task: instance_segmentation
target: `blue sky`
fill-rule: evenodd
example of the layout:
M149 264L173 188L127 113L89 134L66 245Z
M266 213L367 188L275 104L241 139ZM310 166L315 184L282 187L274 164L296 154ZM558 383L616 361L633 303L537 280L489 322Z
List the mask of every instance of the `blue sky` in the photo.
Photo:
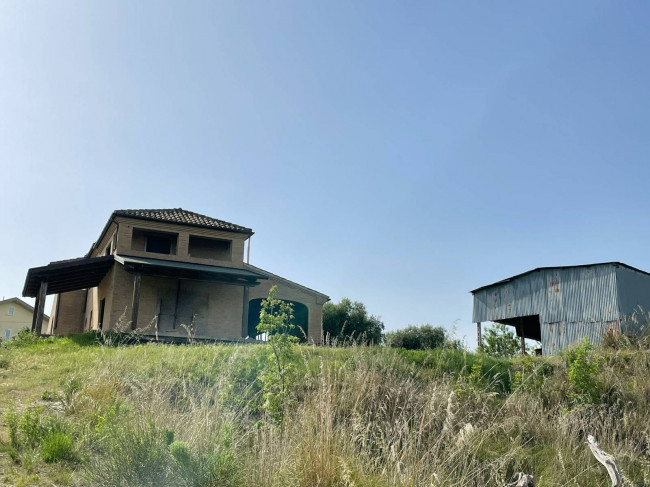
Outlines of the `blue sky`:
M85 254L113 209L181 207L254 228L251 263L324 292L337 301L345 296L361 301L391 329L424 323L456 328L473 345L471 289L535 267L617 260L650 271L647 185L650 174L650 53L649 4L642 2L382 2L378 1L266 2L25 2L0 2L0 166L3 176L0 252L0 295L20 295L27 268Z

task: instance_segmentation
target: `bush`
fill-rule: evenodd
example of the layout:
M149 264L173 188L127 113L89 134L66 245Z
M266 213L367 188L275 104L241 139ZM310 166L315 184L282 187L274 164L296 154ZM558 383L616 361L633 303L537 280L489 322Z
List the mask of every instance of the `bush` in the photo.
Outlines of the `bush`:
M391 347L396 348L403 348L409 350L423 350L443 347L448 342L445 330L441 327L432 327L431 325L415 326L411 325L404 329L391 332L386 335L386 344Z
M33 332L26 328L20 330L16 336L11 340L4 342L5 347L18 348L32 345L37 344L40 338L37 333Z
M570 350L567 355L569 369L568 372L568 378L572 391L570 397L572 404L589 403L597 403L600 398L601 385L596 377L600 369L600 363L594 353L594 348L585 337L581 344Z
M73 447L73 440L70 435L62 431L50 432L43 440L42 449L42 456L44 461L49 463L58 462L64 460L71 460L74 458Z
M521 353L521 343L514 333L501 323L494 323L492 327L486 328L483 333L481 346L484 353L491 356L499 358L513 358L517 356Z
M377 316L369 314L364 304L357 301L352 301L348 298L344 298L337 304L328 302L323 305L323 332L324 336L341 343L345 343L349 341L356 342L379 344L383 341L383 336L384 324Z
M129 485L129 486L164 485L173 486L182 484L180 480L174 481L173 473L174 469L169 453L164 432L157 428L153 421L145 419L134 424L118 424L107 426L104 431L105 435L101 440L99 445L103 454L94 459L86 468L86 477L91 485L100 486Z
M169 445L169 449L170 453L182 469L186 469L192 467L192 455L189 447L187 443L183 441L174 441Z

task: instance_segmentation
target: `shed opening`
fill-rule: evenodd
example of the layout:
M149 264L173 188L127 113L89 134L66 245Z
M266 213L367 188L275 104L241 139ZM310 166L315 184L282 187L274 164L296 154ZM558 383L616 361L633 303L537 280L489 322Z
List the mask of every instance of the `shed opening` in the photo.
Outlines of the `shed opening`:
M539 318L539 315L529 315L531 316L526 316L494 320L496 322L515 327L517 336L521 337L523 335L524 338L537 341L541 341L541 326Z

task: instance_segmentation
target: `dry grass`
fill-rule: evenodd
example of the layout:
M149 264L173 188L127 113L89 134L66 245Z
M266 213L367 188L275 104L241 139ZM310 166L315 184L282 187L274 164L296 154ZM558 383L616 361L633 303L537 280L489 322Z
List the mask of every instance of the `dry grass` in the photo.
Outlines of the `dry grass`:
M18 409L39 398L44 390L55 391L58 400L42 402L47 414L59 417L75 426L76 461L45 465L36 450L18 452L15 462L7 452L7 434L3 433L4 455L0 460L0 483L31 485L136 485L377 486L505 486L520 470L534 475L541 486L609 486L604 469L594 460L584 443L587 434L594 434L604 448L618 458L630 485L650 485L650 354L641 350L599 351L599 400L594 404L572 404L565 357L504 363L479 359L462 351L407 353L381 348L349 347L341 349L300 346L284 436L260 407L260 374L268 350L263 346L198 345L190 346L146 345L111 347L75 343L68 338L21 348L0 350L0 359L5 358L9 367L0 369L1 407ZM73 375L83 387L66 394L63 384ZM519 371L514 391L508 377Z

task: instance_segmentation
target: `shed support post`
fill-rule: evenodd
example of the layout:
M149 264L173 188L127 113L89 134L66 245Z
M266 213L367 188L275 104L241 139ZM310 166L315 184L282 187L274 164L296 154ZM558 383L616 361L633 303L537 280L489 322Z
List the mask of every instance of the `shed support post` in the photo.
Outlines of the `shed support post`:
M39 290L38 294L36 298L31 329L32 332L36 331L39 336L41 335L42 331L42 324L44 313L44 309L47 292L48 282L46 281L41 281Z
M249 309L249 294L250 286L244 286L243 291L243 297L242 320L242 324L241 335L243 339L250 335L248 333Z
M526 355L526 349L524 333L523 326L521 323L519 326L520 338L521 354L522 356Z
M137 272L134 276L134 284L132 304L131 326L131 330L135 330L137 328L137 324L139 307L139 303L141 284L141 273Z
M482 333L481 322L477 322L477 348L482 346Z

